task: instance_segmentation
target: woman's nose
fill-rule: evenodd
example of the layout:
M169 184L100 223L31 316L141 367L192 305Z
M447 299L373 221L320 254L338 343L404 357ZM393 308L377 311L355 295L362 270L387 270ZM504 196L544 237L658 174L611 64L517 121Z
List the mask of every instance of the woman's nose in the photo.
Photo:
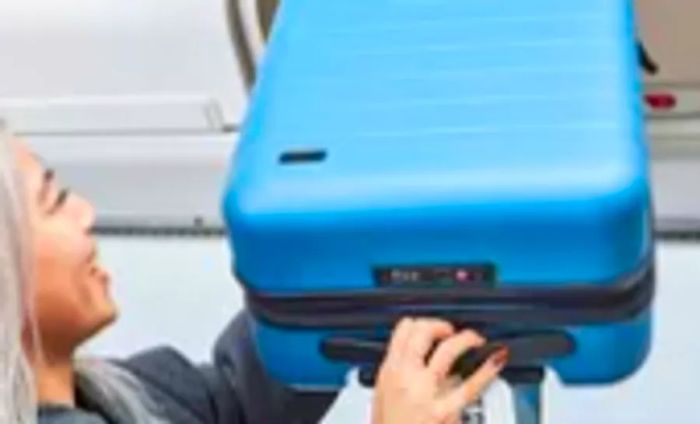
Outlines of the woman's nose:
M96 217L94 208L87 200L80 196L73 194L70 203L72 203L70 210L72 211L73 217L82 230L90 231L94 225Z

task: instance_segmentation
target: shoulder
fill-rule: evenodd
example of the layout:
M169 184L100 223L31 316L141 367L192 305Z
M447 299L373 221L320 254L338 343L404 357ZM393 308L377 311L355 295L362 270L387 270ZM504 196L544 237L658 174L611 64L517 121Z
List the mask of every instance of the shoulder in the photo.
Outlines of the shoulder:
M107 424L103 418L95 414L72 408L61 406L50 406L42 406L39 408L38 419L38 424Z
M122 361L115 362L115 364L122 367L130 372L143 384L144 388L154 401L162 405L167 415L175 422L199 422L206 423L215 422L213 402L207 380L202 373L200 369L179 352L171 347L157 347L143 352Z

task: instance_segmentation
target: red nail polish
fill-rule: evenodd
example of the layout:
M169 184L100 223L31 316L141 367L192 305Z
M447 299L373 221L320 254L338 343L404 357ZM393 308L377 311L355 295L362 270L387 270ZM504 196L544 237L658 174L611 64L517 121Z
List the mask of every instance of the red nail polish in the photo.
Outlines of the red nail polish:
M500 368L506 365L510 357L510 352L508 348L502 348L502 349L496 352L492 357L492 362L496 367Z

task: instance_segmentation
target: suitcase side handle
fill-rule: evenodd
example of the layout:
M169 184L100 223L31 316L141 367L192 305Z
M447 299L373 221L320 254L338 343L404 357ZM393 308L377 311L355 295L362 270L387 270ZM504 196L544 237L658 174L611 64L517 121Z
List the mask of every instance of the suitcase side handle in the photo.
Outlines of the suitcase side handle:
M509 367L516 368L533 367L540 366L549 361L571 355L575 350L575 341L568 333L561 331L551 331L499 337L494 338L482 347L468 351L458 358L450 373L465 380L484 364L487 359L497 351L505 347L509 349L510 353ZM321 345L321 350L324 356L331 360L349 363L360 366L359 380L362 384L369 387L374 385L378 368L386 353L387 343L381 340L338 336L325 339Z

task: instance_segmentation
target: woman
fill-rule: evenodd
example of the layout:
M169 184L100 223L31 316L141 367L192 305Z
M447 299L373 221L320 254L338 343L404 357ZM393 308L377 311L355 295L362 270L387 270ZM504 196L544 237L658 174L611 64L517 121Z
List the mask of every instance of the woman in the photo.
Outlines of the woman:
M56 176L37 159L24 144L5 135L0 140L0 344L0 423L83 424L129 423L238 424L314 423L319 421L334 401L336 393L296 393L274 382L265 374L255 354L249 331L249 317L244 313L234 319L214 347L214 364L195 366L172 348L153 349L123 361L110 362L74 358L78 347L116 319L116 308L109 291L110 278L99 262L96 243L90 232L95 217L93 208L87 201L59 186ZM476 399L501 370L507 359L507 351L499 352L467 381L448 386L450 364L464 351L484 343L483 339L471 331L456 332L448 323L426 319L404 319L394 331L387 356L379 374L373 408L373 424L441 424L457 422L461 409Z

